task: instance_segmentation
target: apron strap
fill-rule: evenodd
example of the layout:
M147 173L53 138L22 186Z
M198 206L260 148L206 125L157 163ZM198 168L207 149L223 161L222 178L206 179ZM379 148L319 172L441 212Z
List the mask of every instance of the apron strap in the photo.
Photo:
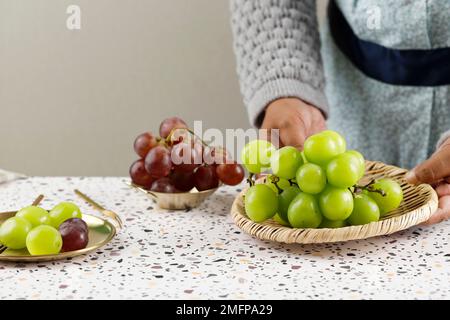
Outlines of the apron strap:
M450 85L450 48L443 48L424 50L398 50L385 47L378 44L360 39L354 32L336 3L335 0L331 0L328 8L328 12L331 34L337 46L356 67L362 72L369 77L388 84L407 86L425 86L430 87L435 86Z

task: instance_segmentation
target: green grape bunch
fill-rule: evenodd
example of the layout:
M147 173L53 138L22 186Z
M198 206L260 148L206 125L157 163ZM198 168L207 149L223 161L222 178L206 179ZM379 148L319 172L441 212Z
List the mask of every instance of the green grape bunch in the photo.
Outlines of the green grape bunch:
M401 187L396 181L386 178L375 180L364 186L358 185L365 173L365 160L363 155L355 150L347 150L346 140L338 133L327 129L306 139L302 152L291 146L283 147L277 150L269 141L257 140L251 142L244 147L241 156L242 163L250 174L249 181L250 186L245 195L244 207L247 215L252 221L261 222L272 219L281 225L294 228L325 228L329 229L340 228L353 225L362 225L378 221L400 206L403 200L403 192ZM255 183L253 176L264 172L268 172L262 184Z
M16 215L4 221L0 226L0 245L4 246L9 250L18 250L27 251L31 256L44 255L53 255L62 252L83 249L88 245L88 226L82 219L82 214L78 206L69 202L61 202L55 206L52 210L48 211L37 206L30 206L23 208L16 213ZM72 250L65 250L68 248Z

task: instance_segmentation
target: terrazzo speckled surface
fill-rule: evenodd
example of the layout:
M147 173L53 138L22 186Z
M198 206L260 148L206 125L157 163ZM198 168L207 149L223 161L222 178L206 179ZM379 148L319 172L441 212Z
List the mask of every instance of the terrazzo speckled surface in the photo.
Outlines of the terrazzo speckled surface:
M92 254L58 262L32 264L0 263L0 299L173 299L352 299L445 299L450 299L450 221L431 227L418 227L389 236L345 243L301 246L263 242L241 232L232 222L229 210L239 188L223 187L199 207L188 212L174 212L158 209L151 199L125 185L125 178L31 178L0 185L0 211L13 210L27 205L40 193L47 195L41 206L50 208L59 201L75 201L85 212L96 214L88 205L74 195L72 189L78 188L108 208L120 214L126 226L111 243Z

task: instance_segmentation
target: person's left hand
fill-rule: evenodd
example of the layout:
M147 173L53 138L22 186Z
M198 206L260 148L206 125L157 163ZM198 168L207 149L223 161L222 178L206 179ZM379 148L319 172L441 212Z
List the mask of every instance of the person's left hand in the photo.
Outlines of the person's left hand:
M439 203L438 210L433 215L425 224L433 224L438 223L450 218L450 139L449 137L430 158L409 172L406 176L407 182L416 185L422 183L426 183L434 185L439 198Z

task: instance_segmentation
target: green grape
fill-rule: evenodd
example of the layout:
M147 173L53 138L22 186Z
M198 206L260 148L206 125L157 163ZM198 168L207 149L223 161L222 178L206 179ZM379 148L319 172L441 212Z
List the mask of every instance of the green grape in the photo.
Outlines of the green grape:
M335 157L343 152L342 146L337 142L336 138L328 133L319 133L310 137L305 141L304 146L304 152L306 157L308 161L321 166L325 166Z
M320 228L327 228L331 229L342 228L347 226L347 222L344 220L338 220L334 221L324 218L321 223Z
M385 197L379 193L375 192L368 192L368 194L377 204L380 210L381 218L389 212L398 208L403 200L403 192L401 187L398 183L393 180L389 179L380 179L373 184L372 188L376 190L383 190L385 194Z
M354 156L358 159L359 162L361 167L360 178L361 178L364 176L365 172L365 160L362 154L359 152L355 150L348 150L350 151L345 152Z
M265 184L268 186L277 194L279 193L278 189L272 181L273 178L278 178L279 181L277 183L278 187L282 190L284 190L289 187L291 186L291 184L288 180L281 178L279 178L273 175L269 175L265 177Z
M325 218L335 221L338 220L345 220L349 217L352 212L353 208L353 196L351 192L347 189L342 189L331 186L327 186L324 191L320 194L319 199L319 203L320 209Z
M273 144L268 141L264 140L254 140L247 144L243 149L241 153L241 160L243 164L250 173L258 174L268 169L270 165L270 160L272 153L276 150Z
M39 207L35 206L29 206L22 209L18 212L17 211L16 217L20 217L23 218L28 221L32 224L32 228L42 224L49 225L50 223L50 217L47 211Z
M313 194L318 194L323 191L327 183L325 171L319 166L312 163L308 163L301 166L298 170L296 174L296 180L301 190L306 193Z
M278 195L274 193L271 188L264 184L258 184L249 188L245 195L245 209L248 217L253 221L258 222L262 222L273 217L277 213L278 207Z
M340 153L344 153L346 150L346 142L344 138L338 133L335 131L330 130L326 130L321 133L332 138L336 143L338 147L338 149Z
M299 167L303 164L303 160L300 151L295 148L290 146L287 146L275 151L272 155L271 160L271 168L273 173L280 178L289 179L295 178L296 173Z
M56 254L60 252L63 243L61 235L56 229L51 226L47 225L41 225L31 230L26 238L26 246L28 250L31 255L45 255Z
M63 222L71 218L77 218L81 219L82 215L80 210L78 206L72 203L68 202L61 202L61 203L57 205L49 212L51 223L51 224L54 228L58 228Z
M288 221L286 221L280 217L280 216L277 212L273 218L274 221L283 226L290 227L290 225Z
M360 194L355 197L354 202L354 207L352 213L347 221L352 225L362 225L378 221L380 217L380 211L376 202L372 198L365 194Z
M26 238L32 227L31 223L24 219L20 217L12 217L3 222L3 223L0 227L0 243L7 247L11 249L21 249L25 248L26 244Z
M296 196L300 193L300 189L299 188L295 186L291 186L286 189L279 195L278 200L278 215L285 221L289 221L288 216L288 211L290 203L291 203Z
M321 224L322 218L316 198L312 195L304 193L299 193L292 201L289 207L288 212L288 219L292 227L297 228L317 228Z
M361 164L357 157L348 153L344 153L339 155L329 162L326 169L326 174L329 184L339 188L348 188L353 186L357 183L360 178L361 173L363 169Z

